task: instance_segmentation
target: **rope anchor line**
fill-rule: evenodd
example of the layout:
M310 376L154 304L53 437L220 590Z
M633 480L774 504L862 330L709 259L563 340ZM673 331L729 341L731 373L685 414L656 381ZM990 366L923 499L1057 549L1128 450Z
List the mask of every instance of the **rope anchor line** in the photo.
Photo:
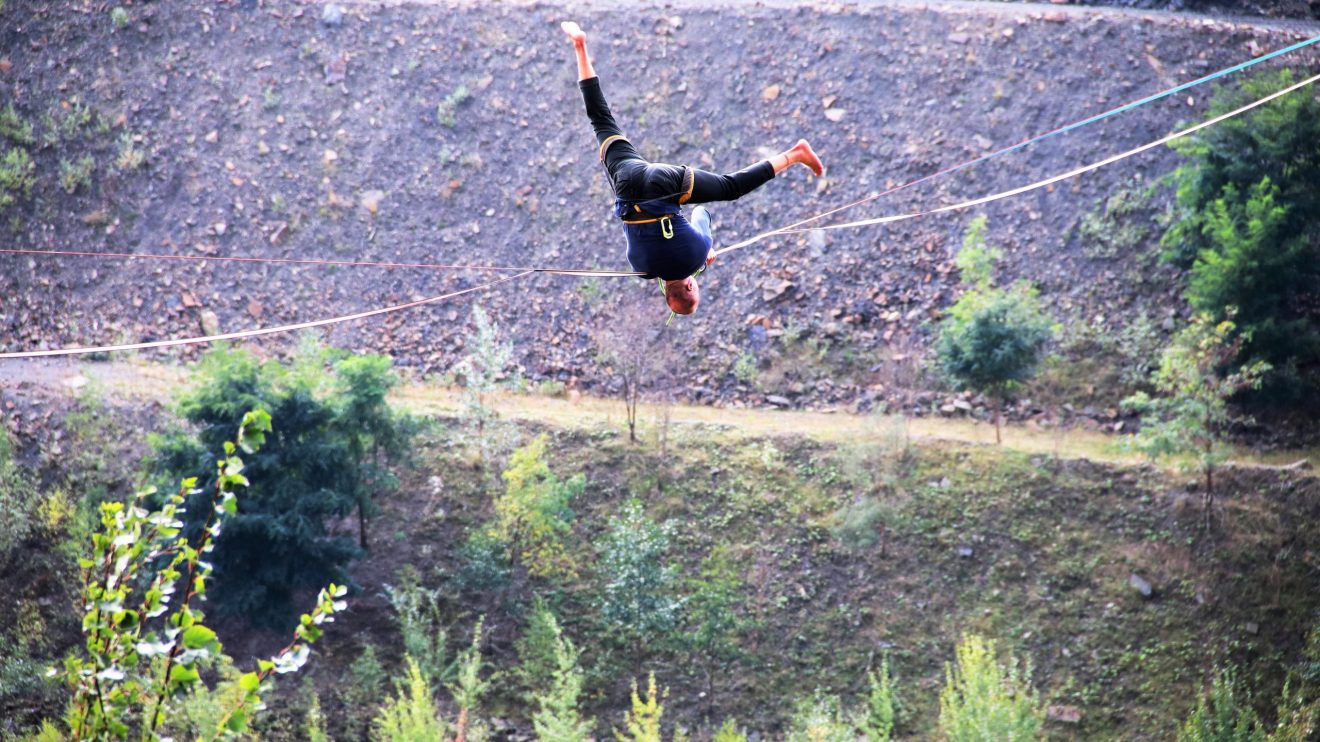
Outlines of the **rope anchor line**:
M280 326L207 336L105 346L0 353L0 360L45 357L160 348L247 338L326 326L402 311L487 289L537 273L545 273L578 276L639 276L636 272L601 271L592 269L528 268L434 264L388 264L363 261L319 261L291 259L223 258L234 261L339 264L511 271L518 272L477 286L417 301L336 317ZM755 244L776 235L799 233L813 229L832 230L883 224L968 208L1022 194L1092 171L1168 143L1244 113L1320 80L1318 74L1239 108L1136 148L1031 184L951 205L920 211L806 228L802 225L880 197L883 193L834 209L780 228L764 232L716 251L717 256ZM1139 101L961 165L886 191L890 193L928 179L992 157L1041 139L1162 97L1170 92ZM1320 41L1319 37L1188 84L1180 89L1203 82L1274 56ZM97 255L107 257L148 257L143 255L0 249L0 253ZM222 258L195 256L150 256L171 259L218 260Z

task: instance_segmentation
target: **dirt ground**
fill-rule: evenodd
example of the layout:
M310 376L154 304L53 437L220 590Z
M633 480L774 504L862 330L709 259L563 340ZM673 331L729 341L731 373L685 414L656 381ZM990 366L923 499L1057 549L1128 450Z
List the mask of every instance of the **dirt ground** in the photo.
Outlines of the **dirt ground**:
M0 90L36 132L37 186L9 215L12 244L30 248L266 258L627 267L574 82L570 53L555 27L568 11L560 4L349 4L341 16L320 5L246 1L134 3L118 28L101 2L51 0L10 5L0 16ZM588 5L573 11L593 36L596 63L620 121L647 156L715 169L734 170L806 135L830 165L826 179L791 171L739 203L715 205L717 237L724 244L825 210L1312 35L1316 24L1048 5L896 2L841 6ZM951 257L972 214L955 214L854 231L803 233L774 239L728 257L703 278L706 305L695 318L677 320L656 339L685 371L669 390L688 401L870 409L881 404L924 415L940 401L917 396L934 383L920 368L930 323L959 291ZM407 269L0 255L0 348L11 350L151 340L290 323L391 305L474 285L488 274ZM1075 238L1077 222L1116 189L1145 189L1177 165L1165 149L1053 188L985 207L991 243L1005 250L1000 279L1030 278L1059 321L1087 321L1113 333L1139 315L1166 329L1182 320L1172 271L1153 265L1149 240L1126 254L1091 256ZM612 323L625 303L653 305L655 330L666 318L652 286L632 280L540 276L502 286L476 299L496 320L528 379L606 391L612 375L591 341L591 329ZM1199 89L838 215L851 218L911 210L1012 187L1150 140L1200 116L1211 91ZM419 376L451 374L472 333L467 299L335 327L331 343L387 353ZM60 177L85 156L94 164L85 185ZM1288 57L1288 66L1314 65L1314 51ZM1154 189L1152 214L1167 204L1168 189ZM148 357L195 358L189 350L152 352ZM145 155L141 165L125 164L125 148ZM277 351L294 341L278 338L264 343Z

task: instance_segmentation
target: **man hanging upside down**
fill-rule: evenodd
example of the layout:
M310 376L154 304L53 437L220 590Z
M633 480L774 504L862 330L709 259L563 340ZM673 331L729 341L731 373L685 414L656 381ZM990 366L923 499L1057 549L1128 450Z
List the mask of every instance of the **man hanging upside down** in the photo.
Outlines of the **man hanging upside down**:
M762 185L793 164L803 164L819 177L825 168L806 140L801 139L791 148L738 172L720 175L690 167L647 162L619 129L607 104L586 49L586 35L576 22L565 22L560 25L575 47L580 87L588 115L599 144L599 155L616 193L615 215L622 220L628 243L628 259L635 271L663 280L666 303L675 314L693 314L699 303L699 290L693 276L713 260L710 213L702 206L695 207L690 221L682 215L681 205L736 200Z

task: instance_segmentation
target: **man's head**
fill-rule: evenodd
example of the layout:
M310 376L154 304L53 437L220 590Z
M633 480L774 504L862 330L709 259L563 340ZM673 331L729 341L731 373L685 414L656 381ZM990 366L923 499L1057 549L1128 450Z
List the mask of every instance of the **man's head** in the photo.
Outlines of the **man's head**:
M666 305L676 314L683 315L689 315L695 312L700 302L700 294L698 286L694 278L690 277L682 279L664 281Z

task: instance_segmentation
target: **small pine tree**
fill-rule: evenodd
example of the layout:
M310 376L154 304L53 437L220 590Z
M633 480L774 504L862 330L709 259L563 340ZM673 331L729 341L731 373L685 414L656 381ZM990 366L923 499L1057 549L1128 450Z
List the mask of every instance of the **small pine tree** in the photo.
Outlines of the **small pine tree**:
M1250 420L1232 414L1228 406L1229 399L1243 390L1258 387L1268 365L1263 362L1255 362L1225 375L1220 374L1237 355L1244 340L1231 321L1217 322L1209 315L1199 315L1165 351L1153 381L1161 396L1152 398L1143 391L1124 400L1124 408L1143 414L1143 427L1131 440L1129 445L1154 460L1170 456L1192 455L1195 467L1204 477L1204 508L1207 529L1211 526L1214 491L1214 473L1229 451L1222 438L1230 424Z
M554 637L554 657L555 665L548 680L548 689L535 697L539 710L533 715L533 725L539 742L585 742L590 739L592 720L583 717L578 708L583 682L583 674L578 665L579 653L570 640L564 637L554 616L546 611L547 621Z
M1041 308L1034 289L1021 281L1005 291L992 286L992 269L998 253L985 247L984 235L985 221L980 217L969 229L957 262L969 287L948 311L939 333L936 349L943 370L956 387L986 394L993 399L996 441L1001 442L1000 414L1003 401L1034 374L1045 346L1053 336L1053 327Z
M438 684L449 681L457 667L448 658L448 633L443 624L440 608L440 591L436 589L427 589L420 584L420 576L415 568L406 564L398 573L398 586L386 585L384 591L396 613L399 622L405 653L414 658L429 683Z
M522 687L524 700L530 705L536 705L536 699L550 691L558 664L559 641L561 634L557 620L545 601L538 596L534 602L532 612L522 634L515 644L519 664L515 673Z
M745 731L739 728L735 719L729 718L724 721L721 726L717 729L712 738L712 742L747 742L747 735Z
M395 695L387 701L375 718L373 724L376 739L380 742L444 742L448 737L449 731L448 726L440 717L433 700L431 690L421 670L411 657L406 657L406 676L398 682Z
M715 677L727 677L729 665L742 654L737 638L744 624L739 612L742 602L742 584L733 558L724 546L717 546L703 561L697 577L688 580L684 614L687 629L684 633L692 662L701 666L705 675L707 703L713 704Z
M884 658L878 672L868 672L868 692L864 713L859 716L857 724L867 742L890 742L895 726L895 711L896 703L893 680L891 676L888 658Z
M644 700L638 695L637 681L633 680L630 698L630 710L624 713L624 731L614 730L615 739L619 742L661 742L661 720L664 708L663 702L668 696L668 688L658 693L654 673L648 676L647 692Z
M785 742L856 742L858 736L856 727L846 719L838 697L817 692L812 698L798 704L791 720L788 732L785 736Z
M386 689L386 672L379 659L374 645L367 642L359 655L349 667L348 682L340 685L337 692L343 706L347 710L344 725L350 739L361 739L365 737Z
M482 698L489 688L489 681L481 678L483 663L481 648L484 618L479 618L474 628L472 641L468 648L460 653L457 662L458 668L455 680L446 686L453 696L459 710L455 731L455 742L466 742L469 730L475 727L475 712Z
M1177 742L1267 742L1267 734L1259 718L1247 699L1242 698L1232 674L1226 671L1218 673L1207 693L1203 693L1178 734Z
M1016 659L1011 657L1002 666L995 657L995 643L973 634L964 636L956 648L956 666L946 665L946 684L940 695L939 727L947 742L1023 742L1040 738L1044 714L1038 695L1030 686L1031 665L1020 670Z

